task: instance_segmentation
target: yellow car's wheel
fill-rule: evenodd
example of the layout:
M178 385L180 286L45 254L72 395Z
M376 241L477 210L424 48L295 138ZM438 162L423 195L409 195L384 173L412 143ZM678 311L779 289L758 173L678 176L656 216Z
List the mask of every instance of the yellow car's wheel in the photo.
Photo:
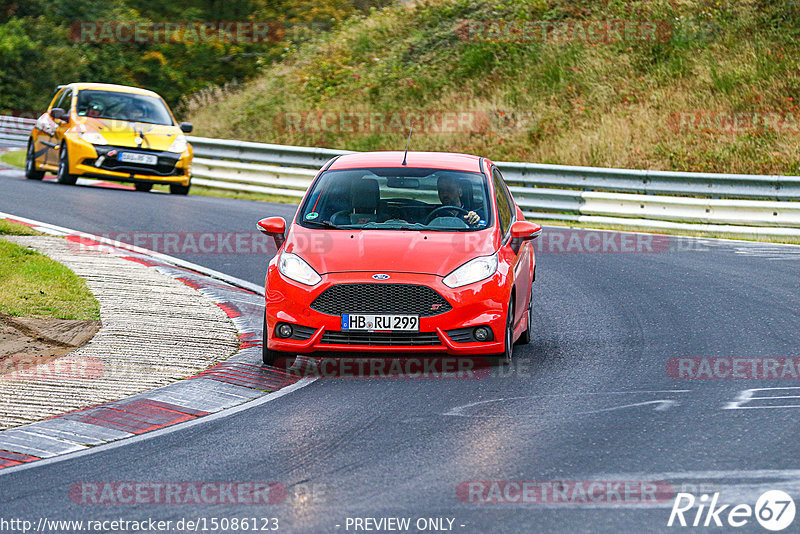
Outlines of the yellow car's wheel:
M36 180L42 180L44 176L45 172L36 170L35 161L35 152L32 140L28 145L25 164L25 175L27 179Z
M68 156L67 149L64 143L62 141L62 147L59 154L59 161L57 175L57 182L62 184L73 185L77 182L77 176L69 173Z
M189 185L184 186L179 184L170 184L170 193L178 195L187 195L191 186Z

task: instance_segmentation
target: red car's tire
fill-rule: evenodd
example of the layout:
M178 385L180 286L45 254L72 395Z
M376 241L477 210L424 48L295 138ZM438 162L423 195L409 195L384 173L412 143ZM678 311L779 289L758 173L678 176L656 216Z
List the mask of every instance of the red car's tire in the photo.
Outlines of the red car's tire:
M504 338L504 352L490 357L490 361L493 366L501 366L508 365L511 363L513 352L513 328L514 306L514 300L512 296L507 309L507 317Z
M531 291L527 313L527 328L522 334L518 342L520 344L529 344L532 338L533 316L533 284L531 284Z

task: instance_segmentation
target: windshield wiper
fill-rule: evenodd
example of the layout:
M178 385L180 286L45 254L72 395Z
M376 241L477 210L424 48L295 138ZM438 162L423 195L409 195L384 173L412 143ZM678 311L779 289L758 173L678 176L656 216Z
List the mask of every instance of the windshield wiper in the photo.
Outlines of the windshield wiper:
M327 228L331 228L340 229L341 227L334 224L329 221L302 220L302 223Z
M428 227L420 223L410 223L406 222L400 223L387 223L389 222L380 223L374 221L366 223L359 228L365 229L374 228L374 229L395 230L424 230Z

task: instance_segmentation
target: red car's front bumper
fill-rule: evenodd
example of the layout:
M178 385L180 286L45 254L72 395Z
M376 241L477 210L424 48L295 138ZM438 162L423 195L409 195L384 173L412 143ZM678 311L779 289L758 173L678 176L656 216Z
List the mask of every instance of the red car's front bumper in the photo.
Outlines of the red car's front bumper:
M501 354L504 349L505 316L508 299L504 274L500 270L488 279L453 290L442 283L442 276L384 271L392 278L382 283L371 278L372 272L333 273L322 276L322 281L313 288L290 280L280 274L274 261L268 267L266 283L266 317L268 336L266 342L269 349L296 354L321 352L445 353L455 355ZM335 285L356 284L407 284L427 287L437 292L453 308L435 315L419 317L419 333L414 344L403 344L402 340L393 340L391 346L383 344L371 344L358 335L350 336L346 343L333 342L332 338L342 341L342 320L340 314L323 313L311 308L312 302L328 288ZM491 329L493 339L483 342L458 342L448 334L449 330L472 328L485 325ZM282 339L277 337L275 330L277 323L288 323L293 326L308 327L304 331L306 339ZM381 313L412 314L416 312L405 309L402 302L396 302L393 311ZM392 334L375 332L372 338Z

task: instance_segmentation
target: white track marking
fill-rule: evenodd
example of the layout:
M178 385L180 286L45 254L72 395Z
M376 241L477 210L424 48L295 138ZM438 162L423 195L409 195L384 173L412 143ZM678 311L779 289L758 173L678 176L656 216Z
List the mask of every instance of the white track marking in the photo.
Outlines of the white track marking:
M743 406L746 404L757 401L766 400L800 399L800 395L757 396L756 393L763 391L776 391L789 390L800 393L800 387L773 387L771 388L755 388L740 391L735 401L727 403L722 409L728 410L743 409L775 409L800 408L800 404L788 404L764 406Z
M516 400L552 397L566 397L571 398L587 396L619 395L634 394L690 393L692 390L643 390L637 391L595 392L576 394L546 394L527 396L508 397L478 401L454 407L442 414L443 416L469 417L509 418L526 417L532 417L535 415L472 415L464 412L473 407L492 403L511 401ZM678 404L677 401L669 400L655 400L645 402L591 411L581 412L577 412L576 415L602 412L649 404L657 403L660 405L654 409L660 412Z

